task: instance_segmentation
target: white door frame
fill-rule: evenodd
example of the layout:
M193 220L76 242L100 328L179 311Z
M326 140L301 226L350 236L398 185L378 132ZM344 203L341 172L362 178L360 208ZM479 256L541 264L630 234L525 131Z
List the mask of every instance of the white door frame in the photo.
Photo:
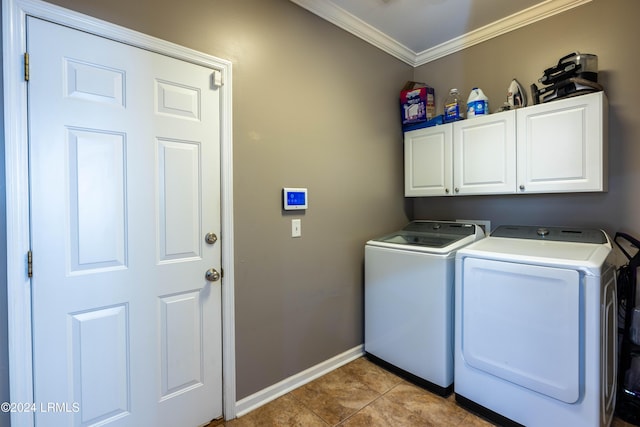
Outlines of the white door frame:
M6 170L7 280L10 400L16 403L33 402L31 299L31 285L26 273L26 255L30 248L29 161L28 152L27 85L24 79L23 57L26 50L26 15L34 16L107 38L221 71L223 85L219 88L221 99L221 224L222 266L224 274L222 281L223 393L223 409L226 420L236 417L234 282L233 190L232 135L232 66L230 62L53 5L37 0L2 0L3 81L5 164ZM32 427L34 423L33 413L11 413L11 426L16 427Z

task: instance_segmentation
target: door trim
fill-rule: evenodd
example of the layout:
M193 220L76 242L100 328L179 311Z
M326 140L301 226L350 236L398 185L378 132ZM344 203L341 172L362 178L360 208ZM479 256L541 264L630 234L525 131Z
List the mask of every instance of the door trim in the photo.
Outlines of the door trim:
M30 248L30 225L27 99L27 85L23 78L23 56L26 51L26 15L36 17L188 62L219 70L222 76L221 96L221 234L222 266L224 273L222 284L222 305L223 411L226 419L233 419L236 415L234 276L232 119L232 63L221 59L47 3L37 0L7 0L2 3L3 79L7 241L7 283L10 398L11 402L33 402L31 299L31 285L26 273L26 255ZM11 425L15 427L33 427L35 417L29 413L11 413Z

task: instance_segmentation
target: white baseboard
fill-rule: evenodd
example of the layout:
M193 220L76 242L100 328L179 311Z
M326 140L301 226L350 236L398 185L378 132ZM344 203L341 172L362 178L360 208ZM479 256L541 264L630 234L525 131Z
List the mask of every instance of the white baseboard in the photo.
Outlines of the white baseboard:
M345 352L290 377L236 402L236 416L239 417L287 393L356 359L360 357L364 354L364 349L363 345L359 345Z

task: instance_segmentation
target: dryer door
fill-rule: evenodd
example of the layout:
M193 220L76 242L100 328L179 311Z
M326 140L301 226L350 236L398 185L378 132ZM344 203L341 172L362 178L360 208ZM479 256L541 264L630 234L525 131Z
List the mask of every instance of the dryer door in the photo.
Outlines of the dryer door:
M461 294L461 338L462 354L466 364L495 376L567 403L574 403L580 398L580 373L582 369L580 354L580 275L577 271L564 269L471 258L464 259Z

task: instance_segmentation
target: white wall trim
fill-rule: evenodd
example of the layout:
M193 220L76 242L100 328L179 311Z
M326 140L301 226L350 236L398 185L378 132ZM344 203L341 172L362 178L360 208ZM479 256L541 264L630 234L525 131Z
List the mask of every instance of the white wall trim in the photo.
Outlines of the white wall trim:
M5 165L7 220L7 279L10 398L12 402L33 402L31 327L31 301L30 282L26 275L26 254L30 247L29 222L29 187L27 119L27 85L23 78L23 55L26 50L26 16L34 16L134 46L221 71L224 84L220 87L221 105L221 172L222 266L225 275L222 282L223 390L223 405L225 418L231 419L236 417L234 266L232 122L232 67L231 62L115 25L37 0L2 0L2 13ZM32 413L11 413L11 427L34 427L34 417Z
M347 31L414 67L422 65L490 39L568 10L592 1L593 0L548 0L483 27L429 49L419 52L415 52L331 2L324 0L289 0Z
M337 5L330 1L320 0L290 0L294 3L308 10L318 16L328 21L373 45L393 56L411 65L415 62L416 52L408 48L367 23L356 17Z
M260 391L238 401L236 406L237 416L239 417L268 403L283 395L316 379L360 357L364 354L364 349L363 345L359 345L336 356L299 373L285 379Z
M592 1L593 0L547 0L547 1L534 6L485 26L417 54L414 61L414 67L422 65L451 54L531 24Z

